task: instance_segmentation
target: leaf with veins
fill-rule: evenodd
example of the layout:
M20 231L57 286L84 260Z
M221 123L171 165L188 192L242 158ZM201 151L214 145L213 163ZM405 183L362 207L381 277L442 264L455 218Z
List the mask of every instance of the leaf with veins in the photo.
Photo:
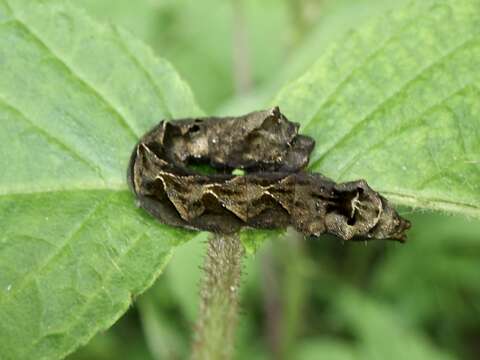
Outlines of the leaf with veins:
M311 170L319 171L336 180L343 181L364 178L376 189L397 203L421 208L454 212L480 218L480 165L474 162L480 152L480 74L477 69L480 57L480 4L478 0L430 0L409 3L408 7L381 18L347 37L324 54L301 78L282 89L274 101L288 117L304 124L303 132L316 138L317 144L309 166Z
M173 247L192 237L193 233L170 228L159 224L134 206L134 200L127 188L125 176L129 155L139 135L163 118L189 116L201 114L190 91L167 62L154 57L149 50L123 30L100 26L76 9L59 1L49 1L42 5L35 1L19 0L0 0L0 200L0 359L61 358L91 338L94 334L111 326L130 306L132 298L148 288L168 261Z
M0 359L61 358L89 340L94 334L111 326L126 310L134 297L150 286L170 257L173 247L192 237L192 233L161 225L133 206L133 197L126 188L125 175L129 155L138 137L162 119L201 115L190 91L167 62L157 58L137 40L121 29L99 26L78 10L60 0L0 0L0 230ZM305 75L282 90L276 100L288 117L306 125L303 131L315 138L318 144L310 168L339 180L363 178L398 203L431 209L445 210L480 217L480 94L478 64L480 56L480 8L478 0L427 0L418 2L364 27L328 50Z

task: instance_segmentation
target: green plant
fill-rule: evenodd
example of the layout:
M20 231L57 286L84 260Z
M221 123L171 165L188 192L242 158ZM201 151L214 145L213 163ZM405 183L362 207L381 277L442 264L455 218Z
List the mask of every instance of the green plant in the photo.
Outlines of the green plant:
M63 0L0 0L0 243L0 359L51 359L64 357L116 322L139 294L151 286L167 264L177 246L191 240L196 234L161 225L137 208L126 186L125 175L129 154L138 138L159 120L203 114L188 87L168 62L158 57L130 33L115 26L99 25L82 11ZM413 2L362 26L327 48L305 74L275 92L265 87L263 108L277 103L289 118L302 124L302 131L318 141L309 167L337 180L363 178L398 204L420 209L442 211L476 219L480 218L480 74L477 69L480 56L480 2L476 0L430 0ZM330 285L347 299L336 307L361 335L363 347L349 347L336 339L312 343L298 351L307 359L310 348L326 347L343 359L353 355L371 358L375 350L384 355L393 349L373 349L373 338L398 320L384 305L374 306L378 300L364 296L351 288L359 279L339 278L320 273L312 277ZM448 251L448 242L431 242L424 249L438 255L438 264L448 263L466 279L473 277L465 288L478 295L472 260L465 255L456 262ZM402 255L392 255L382 263L385 273L367 281L375 292L387 299L397 292L387 279L408 271L392 265L410 250L402 249ZM404 299L398 303L416 322L430 321L434 312L426 306L415 307ZM409 338L416 356L434 357L439 353L425 340L414 335ZM366 327L350 310L359 302L374 319L383 319L379 326ZM304 253L292 271L305 279L313 262ZM265 62L257 83L276 76L264 70L279 65ZM219 85L215 97L205 101L211 109L225 98ZM469 248L477 255L479 242L467 241L452 245ZM142 314L153 311L147 300L139 303ZM320 303L330 303L321 292L315 295ZM249 238L245 242L258 247L262 241ZM160 334L173 332L151 324ZM365 259L374 259L373 249L365 252ZM182 308L193 308L184 295ZM432 279L439 275L437 269L431 267ZM447 318L453 328L458 318ZM193 310L187 310L189 320L193 321ZM467 314L460 316L470 327ZM403 329L391 336L409 333ZM475 238L476 231L463 238Z

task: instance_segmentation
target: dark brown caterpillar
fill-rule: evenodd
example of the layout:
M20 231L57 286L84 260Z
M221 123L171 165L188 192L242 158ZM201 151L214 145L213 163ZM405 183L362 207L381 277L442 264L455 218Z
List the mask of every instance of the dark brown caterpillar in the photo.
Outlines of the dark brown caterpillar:
M385 198L374 191L362 180L338 184L320 174L304 172L315 141L309 137L298 134L299 125L291 122L276 107L271 110L254 112L241 117L185 119L167 122L163 121L142 137L132 154L128 171L128 183L138 199L139 205L162 222L173 226L224 233L233 233L243 227L262 228L284 228L290 225L307 236L318 236L326 232L346 240L355 239L394 239L404 242L410 223L398 215ZM192 169L193 164L207 164L216 169L217 173L210 175L200 174ZM243 169L246 175L238 176L232 174L233 169Z

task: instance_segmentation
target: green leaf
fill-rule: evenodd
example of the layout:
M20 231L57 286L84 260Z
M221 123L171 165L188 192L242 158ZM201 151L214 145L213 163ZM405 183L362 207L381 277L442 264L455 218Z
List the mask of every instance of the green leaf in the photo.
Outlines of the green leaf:
M477 68L480 58L480 2L476 0L430 0L412 3L408 6L361 28L333 46L299 79L285 87L275 100L290 119L303 123L303 132L314 137L317 141L310 168L340 181L364 178L376 189L398 204L459 213L480 218L480 73Z
M127 309L135 296L150 286L170 257L173 247L193 236L193 232L181 231L159 224L134 206L134 199L127 188L125 176L129 155L139 136L162 118L196 115L200 113L186 84L182 82L168 63L153 57L152 52L120 28L99 26L73 7L58 1L41 3L27 0L0 0L0 229L0 359L53 359L62 357L90 339L95 333L112 325Z
M240 232L240 239L245 249L247 255L254 255L262 244L266 241L270 239L277 239L283 236L286 230L255 229L245 229Z
M160 2L148 0L138 0L134 1L128 0L75 0L75 6L84 9L95 19L102 23L110 22L114 24L130 31L137 37L148 45L153 46L157 44L160 30L167 27L168 20L164 18L163 13L167 12L172 0L164 0ZM46 0L49 1L64 1L62 0Z

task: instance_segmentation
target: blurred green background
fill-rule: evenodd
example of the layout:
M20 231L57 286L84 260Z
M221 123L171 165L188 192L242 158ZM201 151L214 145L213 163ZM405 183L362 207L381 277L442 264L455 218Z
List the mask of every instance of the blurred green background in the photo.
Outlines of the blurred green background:
M480 222L471 220L403 209L402 213L414 223L407 245L381 242L346 244L327 237L316 241L303 239L290 232L265 244L246 259L243 283L241 320L236 347L239 359L478 359L480 353ZM123 26L150 45L157 55L168 59L191 86L201 107L209 114L238 114L264 107L281 86L299 75L320 56L328 44L369 19L402 4L403 0L137 0L77 0L74 2L100 21ZM137 300L134 307L109 331L98 335L87 345L72 355L68 359L180 359L188 357L192 325L196 317L199 283L206 239L204 234L176 250L175 256L158 282Z

